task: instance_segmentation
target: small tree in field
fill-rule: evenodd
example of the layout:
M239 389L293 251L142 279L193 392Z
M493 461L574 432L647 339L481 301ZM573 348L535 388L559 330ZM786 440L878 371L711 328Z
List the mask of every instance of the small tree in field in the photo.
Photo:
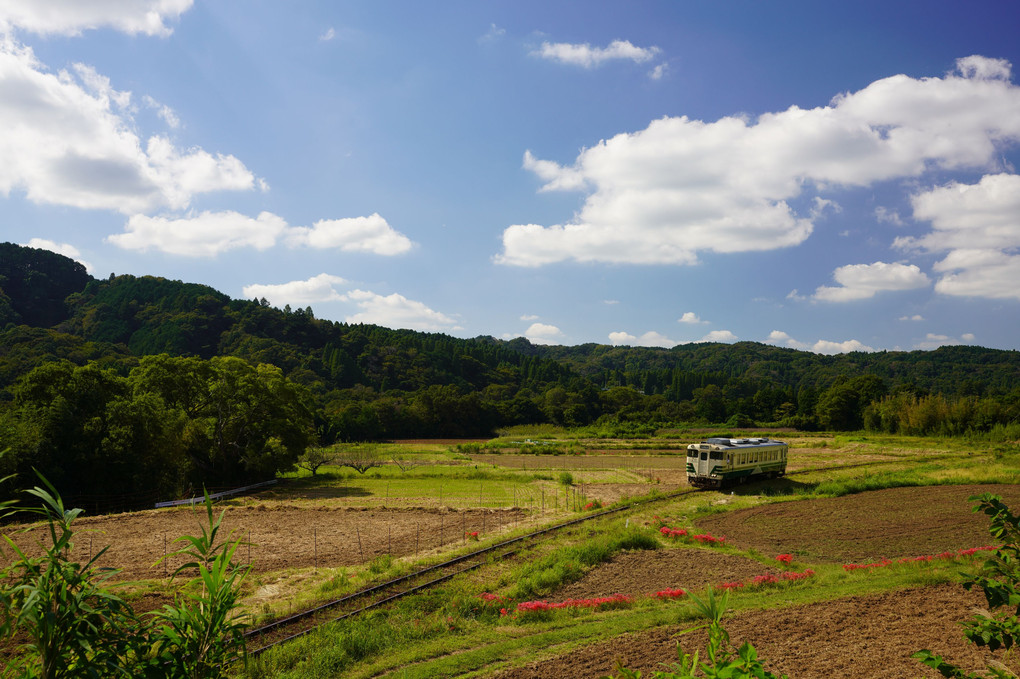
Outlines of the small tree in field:
M299 457L296 464L299 468L307 470L314 476L319 468L333 461L333 457L329 449L318 447L309 447Z
M362 443L360 444L339 444L334 447L335 459L335 464L352 468L362 474L375 467L381 466L384 462L377 445Z
M988 605L988 611L981 611L963 623L965 635L970 642L994 651L1000 648L1008 650L1020 643L1020 519L1012 513L997 495L987 493L968 498L976 503L973 512L984 512L990 518L989 533L1000 546L975 574L969 577L962 585L969 590L976 586L982 589ZM947 662L944 658L927 649L923 649L912 655L924 664L937 670L945 677L957 679L977 679L990 676L1000 679L1015 679L1017 675L999 662L990 662L986 672L968 673Z

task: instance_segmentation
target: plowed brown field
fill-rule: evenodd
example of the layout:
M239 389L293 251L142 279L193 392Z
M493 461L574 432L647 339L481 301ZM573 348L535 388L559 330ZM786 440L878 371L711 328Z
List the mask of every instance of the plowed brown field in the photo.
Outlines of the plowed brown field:
M382 555L405 556L464 541L466 532L478 532L486 535L504 531L524 516L520 510L377 509L317 508L257 504L240 507L227 507L222 531L236 531L235 536L247 542L237 552L240 562L252 562L257 573L299 567L333 567L360 564ZM174 568L175 562L156 565L166 552L175 550L174 539L185 534L200 534L205 517L204 509L177 508L124 514L82 518L74 523L77 528L74 558L83 560L108 544L109 549L99 562L99 566L123 569L117 577L129 579L160 577ZM22 548L30 548L38 533L12 535Z
M984 604L981 592L968 592L958 585L939 585L760 611L744 611L726 620L726 628L734 642L751 641L772 671L799 678L940 677L908 656L925 647L970 670L980 669L992 655L967 643L957 623L971 616L971 608ZM1020 486L946 486L890 489L837 498L778 503L707 517L697 525L741 548L754 548L768 555L794 551L798 561L856 562L931 554L988 544L987 517L972 513L968 496L985 492L997 493L1014 506L1020 505ZM724 581L741 580L770 570L757 561L704 549L686 548L620 555L550 598L593 597L618 592L636 596L675 586L693 590ZM497 674L500 679L579 678L597 677L613 671L617 660L646 674L676 660L677 634L693 625L664 627L595 644ZM691 652L705 648L703 632L682 636L683 647Z

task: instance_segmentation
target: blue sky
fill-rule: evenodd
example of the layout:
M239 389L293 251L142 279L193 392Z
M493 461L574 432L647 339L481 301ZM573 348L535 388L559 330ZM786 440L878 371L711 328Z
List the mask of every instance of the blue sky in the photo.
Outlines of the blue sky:
M689 342L754 340L823 353L859 350L927 349L954 343L1020 350L1020 44L1020 5L1013 2L575 2L272 2L260 0L7 0L0 8L0 222L3 240L60 251L86 263L93 275L150 274L210 285L233 297L266 298L275 306L310 307L321 318L472 336L526 337L540 343L669 346Z

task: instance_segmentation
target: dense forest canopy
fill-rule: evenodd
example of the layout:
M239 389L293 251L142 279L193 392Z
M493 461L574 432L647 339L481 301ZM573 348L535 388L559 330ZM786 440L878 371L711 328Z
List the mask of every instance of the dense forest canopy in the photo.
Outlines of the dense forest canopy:
M0 244L0 450L11 449L0 461L0 472L28 473L33 465L50 472L68 496L102 494L110 483L125 493L179 494L197 486L262 478L289 467L306 444L385 438L490 436L499 426L543 422L572 426L594 425L609 434L648 432L661 425L697 422L838 429L868 428L915 433L986 431L1020 421L1020 352L957 345L929 351L857 353L828 356L751 342L690 344L664 349L596 345L538 346L523 339L469 338L316 319L310 309L274 309L264 300L235 300L207 286L148 276L91 277L77 262L50 251Z

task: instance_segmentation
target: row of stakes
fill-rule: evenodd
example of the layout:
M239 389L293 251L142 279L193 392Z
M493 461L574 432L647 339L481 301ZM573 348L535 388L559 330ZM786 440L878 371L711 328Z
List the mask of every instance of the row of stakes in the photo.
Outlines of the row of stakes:
M580 508L585 497L582 484L581 491L565 485L565 505L576 509ZM162 562L164 567L164 577L168 577L168 563L167 559L169 542L165 531L163 537L164 558ZM317 528L313 526L313 567L318 568ZM360 558L364 562L364 551L359 526L355 526ZM420 552L420 523L416 524L415 556ZM387 525L387 553L392 554L392 534L391 527ZM249 529L246 543L248 563L251 563L251 532ZM465 514L462 518L463 538L464 543L468 540L467 518ZM445 534L444 518L440 514L440 536L439 543L443 545L443 538ZM545 512L545 504L544 489L540 495L541 511ZM518 497L514 486L513 508L518 507ZM482 514L482 534L486 531L486 516ZM92 536L89 540L89 561L92 556ZM482 488L480 484L479 506L482 507ZM440 486L440 505L442 505L442 486ZM496 530L502 531L502 522ZM556 506L558 507L558 496ZM516 515L514 519L516 524Z

